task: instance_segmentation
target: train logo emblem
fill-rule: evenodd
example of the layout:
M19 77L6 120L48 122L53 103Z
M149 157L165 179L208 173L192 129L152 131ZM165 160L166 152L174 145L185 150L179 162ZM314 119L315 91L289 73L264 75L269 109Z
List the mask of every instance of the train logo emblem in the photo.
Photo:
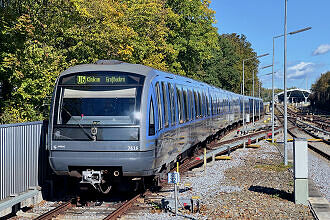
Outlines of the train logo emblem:
M77 84L86 84L86 76L77 76Z

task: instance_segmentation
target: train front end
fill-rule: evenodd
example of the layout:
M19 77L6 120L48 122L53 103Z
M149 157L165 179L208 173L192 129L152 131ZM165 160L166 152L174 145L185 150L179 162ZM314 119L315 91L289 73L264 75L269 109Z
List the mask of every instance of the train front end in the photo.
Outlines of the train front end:
M132 180L145 176L151 175L153 171L154 156L153 151L143 149L140 143L141 123L141 109L143 86L146 75L135 73L129 70L125 71L125 64L115 65L115 67L108 65L91 65L72 68L61 74L56 83L52 101L50 118L48 139L49 161L54 172L58 175L68 175L76 178L80 183L90 184L96 189L106 194L115 182L122 182L124 178Z

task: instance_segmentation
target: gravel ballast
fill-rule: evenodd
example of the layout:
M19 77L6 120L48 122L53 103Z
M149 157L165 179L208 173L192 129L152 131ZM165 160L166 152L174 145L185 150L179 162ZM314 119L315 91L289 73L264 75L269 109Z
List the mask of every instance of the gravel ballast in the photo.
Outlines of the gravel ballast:
M310 150L309 151L308 157L309 169L309 179L310 177L318 188L321 194L329 201L330 201L330 162L324 158L321 157L314 152Z
M188 198L192 196L200 196L201 206L201 211L197 214L186 215L186 217L198 219L224 219L228 218L235 219L313 219L311 212L307 206L299 205L294 205L293 188L293 178L289 168L281 164L283 159L275 146L265 141L258 142L262 146L257 149L246 148L237 150L231 153L232 160L226 160L216 161L213 166L208 166L205 174L202 167L193 170L194 176L182 177L182 185L187 182L191 183L192 191L187 191L178 195L183 198ZM181 219L184 217L176 217L171 213L151 213L142 209L136 216L137 219ZM167 195L172 198L172 192Z

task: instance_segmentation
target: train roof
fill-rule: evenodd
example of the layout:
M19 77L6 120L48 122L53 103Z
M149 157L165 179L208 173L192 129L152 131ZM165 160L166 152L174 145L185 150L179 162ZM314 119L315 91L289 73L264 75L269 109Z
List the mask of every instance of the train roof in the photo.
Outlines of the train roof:
M159 70L140 64L136 64L126 63L122 61L114 60L100 60L93 64L82 64L73 66L64 71L60 74L60 76L64 76L70 74L79 72L96 71L112 71L127 72L134 73L146 76L151 73L149 72L155 71L156 75L160 73L166 75L171 76L174 78L178 78L181 80L191 81L200 83L200 85L207 86L214 89L220 89L227 93L231 95L237 95L241 97L242 95L216 87L217 86L210 85L204 82L186 77L167 72L166 72ZM245 96L247 98L258 99L260 98L255 97Z
M149 72L153 70L153 68L139 64L133 64L117 61L119 62L107 62L107 60L103 61L98 61L94 64L82 64L71 67L61 73L60 76L62 76L78 72L95 71L114 71L127 72L134 73L142 75L147 76Z

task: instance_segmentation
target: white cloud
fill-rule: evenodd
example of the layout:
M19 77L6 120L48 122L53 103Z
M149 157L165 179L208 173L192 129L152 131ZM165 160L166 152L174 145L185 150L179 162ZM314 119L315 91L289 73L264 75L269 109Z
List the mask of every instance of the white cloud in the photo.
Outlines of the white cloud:
M316 65L314 63L308 62L301 62L297 64L288 68L288 78L291 79L299 79L303 78L308 74L313 72L315 68Z
M324 54L330 51L330 44L321 44L323 45L319 45L317 49L313 52L313 55L319 55Z

